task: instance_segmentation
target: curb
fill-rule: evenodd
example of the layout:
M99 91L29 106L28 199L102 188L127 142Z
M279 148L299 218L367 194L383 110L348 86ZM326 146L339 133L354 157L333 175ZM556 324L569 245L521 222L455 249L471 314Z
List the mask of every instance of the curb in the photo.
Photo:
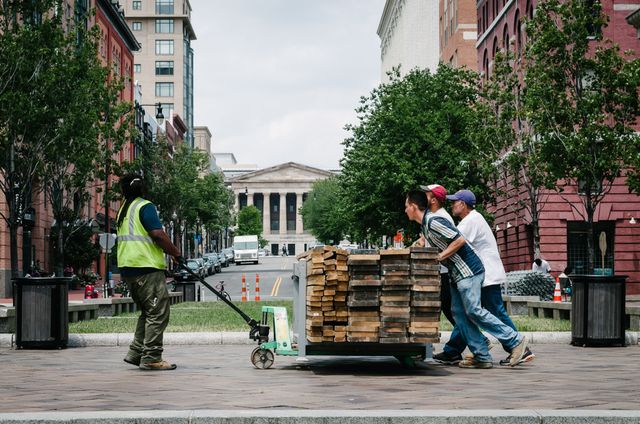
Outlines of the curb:
M164 345L253 345L257 343L249 339L247 332L209 332L187 333L164 333ZM68 347L110 347L129 346L134 336L130 333L100 333L98 334L69 334ZM523 332L531 344L571 344L571 332ZM12 348L15 344L15 334L0 334L0 348ZM626 345L639 345L640 332L626 331ZM441 332L440 344L445 344L449 340L451 332ZM494 336L486 335L494 343L498 343Z
M66 422L81 424L97 423L104 424L118 423L155 424L161 423L198 424L229 424L233 423L250 424L292 423L309 424L327 424L333 422L356 424L448 424L452 422L459 424L509 424L513 423L524 424L598 423L623 424L637 423L640 418L640 411L568 410L455 410L416 411L410 410L351 411L319 410L279 410L237 411L194 410L190 411L121 411L99 412L57 412L0 414L0 423L24 423L42 424Z

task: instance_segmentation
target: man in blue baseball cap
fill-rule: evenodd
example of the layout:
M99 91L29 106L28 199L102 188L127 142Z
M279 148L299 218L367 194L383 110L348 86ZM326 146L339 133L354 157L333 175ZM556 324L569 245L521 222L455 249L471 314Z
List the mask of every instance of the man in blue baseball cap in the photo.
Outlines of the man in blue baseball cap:
M516 327L510 318L503 304L500 285L506 280L506 274L500 256L496 240L488 224L482 215L475 210L476 198L473 192L469 190L460 190L454 194L446 196L448 200L452 201L452 214L461 220L457 227L462 235L482 260L485 270L485 276L481 291L481 303L484 308L506 325L517 331ZM443 353L448 356L459 355L465 350L466 342L462 334L458 328L454 328L449 342L445 345ZM527 348L518 363L530 362L536 356ZM507 358L500 361L500 365L510 365L511 355L511 350L503 343L503 348L510 354ZM470 361L472 358L467 358L463 361Z

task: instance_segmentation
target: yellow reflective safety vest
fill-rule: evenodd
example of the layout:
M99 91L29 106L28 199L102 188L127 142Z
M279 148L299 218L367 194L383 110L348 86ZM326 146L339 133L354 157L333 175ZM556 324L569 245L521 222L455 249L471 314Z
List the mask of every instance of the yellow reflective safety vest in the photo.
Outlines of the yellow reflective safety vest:
M142 207L152 202L141 198L136 198L129 207L126 215L117 231L117 255L118 267L149 268L165 269L165 261L163 249L156 245L144 227L140 219L140 211ZM122 206L118 214L118 219L122 211Z

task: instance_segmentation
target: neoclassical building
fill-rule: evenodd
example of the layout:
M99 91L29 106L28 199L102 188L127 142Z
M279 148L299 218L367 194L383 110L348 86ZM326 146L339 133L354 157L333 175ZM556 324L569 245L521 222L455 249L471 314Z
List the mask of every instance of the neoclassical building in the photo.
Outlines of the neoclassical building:
M274 256L282 252L282 246L286 245L290 256L307 250L308 246L316 241L314 237L304 229L302 218L299 211L314 182L334 175L332 172L292 162L283 164L246 173L229 180L230 186L235 195L237 212L248 205L254 205L261 211L263 219L263 236L268 242L267 247Z

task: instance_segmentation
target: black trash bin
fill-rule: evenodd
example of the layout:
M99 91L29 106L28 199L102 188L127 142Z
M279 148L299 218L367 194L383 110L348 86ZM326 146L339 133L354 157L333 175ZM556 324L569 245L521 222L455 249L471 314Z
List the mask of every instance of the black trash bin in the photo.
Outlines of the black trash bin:
M183 302L196 302L196 281L175 281L175 292L183 292Z
M68 343L68 289L71 278L63 277L44 277L40 278L20 278L14 281L14 287L16 303L16 344L18 348L66 348Z
M575 346L625 346L625 315L626 289L625 285L627 276L570 275L572 286L572 339L571 344Z

